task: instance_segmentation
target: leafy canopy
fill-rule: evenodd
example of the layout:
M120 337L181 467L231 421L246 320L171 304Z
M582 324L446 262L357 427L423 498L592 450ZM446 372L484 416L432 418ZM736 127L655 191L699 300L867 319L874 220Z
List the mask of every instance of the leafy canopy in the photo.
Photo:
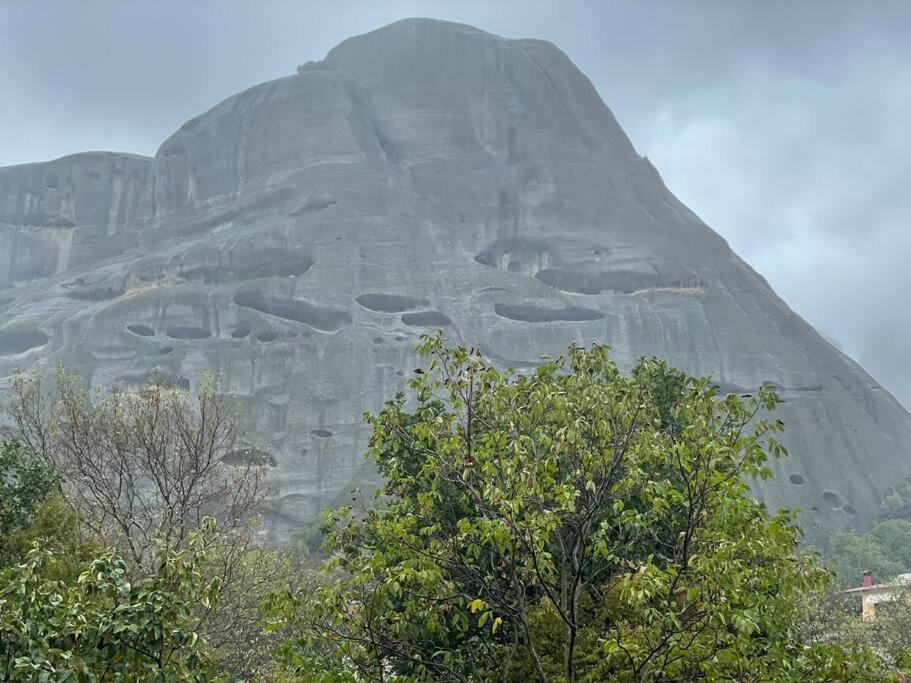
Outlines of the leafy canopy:
M12 552L13 545L9 541L14 534L21 532L33 523L42 503L59 489L59 480L54 469L39 458L30 456L18 441L10 440L0 443L0 568L16 558Z
M193 537L183 550L162 548L155 571L136 583L129 582L127 563L112 550L99 554L75 580L57 580L54 569L58 557L36 546L22 563L0 574L0 679L7 681L64 681L95 682L125 680L148 681L209 681L215 673L204 642L194 628L196 609L210 606L218 596L219 581L206 581L199 570L215 525L211 519L204 521L201 534Z
M369 680L548 681L736 680L751 681L883 679L837 646L801 641L796 596L825 583L827 574L795 549L798 533L792 513L769 514L750 494L745 479L771 476L766 460L785 451L772 437L783 425L760 416L775 407L779 398L767 387L754 396L720 396L709 380L689 378L653 359L643 359L629 377L620 373L603 347L578 348L524 376L486 365L477 351L446 347L440 336L425 339L419 350L432 360L410 383L413 401L400 395L370 420L373 430L368 456L386 477L383 506L357 504L331 512L326 524L328 561L322 583L298 594L274 594L265 604L273 628L291 633L279 652L286 664L315 681Z

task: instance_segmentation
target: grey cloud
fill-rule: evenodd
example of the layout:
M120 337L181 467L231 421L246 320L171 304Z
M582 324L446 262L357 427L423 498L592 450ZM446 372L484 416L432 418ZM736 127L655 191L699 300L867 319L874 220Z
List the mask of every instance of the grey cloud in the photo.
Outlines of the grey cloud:
M911 112L911 74L905 62L887 54L858 60L837 85L777 74L765 68L741 71L736 84L721 83L680 97L639 118L631 128L632 138L651 156L673 190L762 272L791 306L840 342L845 351L857 359L902 401L911 406L909 357L902 344L883 344L891 332L906 340L911 327L909 256L911 252L911 197L907 190L911 142L902 131Z

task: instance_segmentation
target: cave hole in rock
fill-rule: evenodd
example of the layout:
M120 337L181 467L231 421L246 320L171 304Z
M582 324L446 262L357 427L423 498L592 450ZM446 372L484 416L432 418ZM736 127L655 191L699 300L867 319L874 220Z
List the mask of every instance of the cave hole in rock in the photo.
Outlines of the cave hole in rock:
M356 297L355 301L362 307L372 311L386 313L399 313L428 306L429 301L425 299L404 295L381 293L365 293Z
M605 292L613 292L625 294L651 290L662 290L686 294L704 290L706 285L702 279L689 274L678 274L674 276L666 276L658 273L624 269L604 271L592 270L581 267L574 268L547 268L539 270L535 275L536 279L558 290L580 294L595 295Z
M145 337L150 337L155 335L154 330L147 326L142 324L131 324L127 325L127 329L131 332L137 335Z
M160 355L166 355L171 353L175 350L173 346L165 346L160 349L159 352Z
M43 333L37 330L0 330L0 355L12 355L22 353L28 350L42 346L48 342L49 337Z
M96 288L92 289L87 289L71 291L66 294L67 298L84 301L100 301L112 299L119 297L124 293L124 289L106 288Z
M333 432L325 429L317 429L311 430L310 434L316 437L321 438L328 438L333 436Z
M310 197L299 207L293 210L288 214L291 216L298 216L313 212L317 212L335 205L339 202L335 198L323 196L324 197Z
M596 310L573 306L569 306L559 309L547 308L529 304L512 304L498 303L494 305L494 312L501 317L513 320L532 323L543 323L561 321L574 321L579 322L599 320L604 318L604 314Z
M334 332L352 323L352 317L348 312L334 309L316 306L300 300L273 297L269 297L257 291L244 291L235 294L234 301L237 305L271 315L306 324L321 331Z
M841 509L845 512L845 513L850 515L854 515L856 514L856 510L855 509L852 505L848 504Z
M502 269L515 273L525 271L534 272L553 260L552 254L555 250L553 245L543 240L516 237L496 240L481 251L475 257L475 261L484 265L495 268Z
M718 394L723 395L733 394L740 395L750 393L750 390L737 384L724 382L717 382L718 390Z
M406 313L401 316L402 323L410 326L431 327L444 327L452 324L450 319L445 315L437 311L430 310L412 313Z
M257 340L264 343L268 343L276 341L278 338L278 334L273 331L268 330L260 332L255 336Z
M834 509L837 509L841 507L841 500L839 495L833 491L829 490L825 490L822 494L822 500L828 505Z
M381 337L374 337L372 341L373 344L384 344L385 340Z
M583 294L595 295L605 291L613 291L627 294L641 290L672 285L653 273L628 270L604 271L591 271L563 268L565 269L544 269L537 272L535 276L538 280L559 290Z
M211 337L210 331L206 328L194 326L178 326L167 330L167 336L175 339L192 340L204 339Z
M234 338L245 338L251 333L252 329L250 325L246 324L236 326L232 331L230 335Z
M178 276L185 280L207 284L216 284L224 282L250 280L274 277L297 277L306 274L314 264L313 258L306 253L276 248L264 248L259 250L235 254L231 266L213 265L203 265L179 271Z
M788 476L791 483L797 486L802 486L806 483L804 475L799 474L795 473Z

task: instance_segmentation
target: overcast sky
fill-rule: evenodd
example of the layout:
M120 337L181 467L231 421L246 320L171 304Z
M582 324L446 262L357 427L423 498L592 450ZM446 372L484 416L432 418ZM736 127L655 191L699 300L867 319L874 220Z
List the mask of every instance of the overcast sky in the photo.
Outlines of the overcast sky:
M903 0L868 2L825 0L555 1L364 1L66 0L0 0L0 166L48 159L83 150L111 149L153 155L159 144L185 120L251 84L293 73L297 64L318 59L342 39L408 16L427 16L469 23L508 37L537 37L552 40L590 77L639 150L656 164L670 188L766 277L787 302L911 407L911 134L911 2Z

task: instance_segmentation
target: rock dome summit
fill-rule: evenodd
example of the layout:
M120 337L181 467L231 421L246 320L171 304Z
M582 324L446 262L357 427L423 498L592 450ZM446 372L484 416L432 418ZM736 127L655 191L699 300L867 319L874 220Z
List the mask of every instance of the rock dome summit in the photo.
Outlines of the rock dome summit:
M321 61L302 64L296 74L254 86L190 120L163 143L154 157L93 151L48 162L0 168L0 369L5 377L36 362L78 370L94 386L141 383L154 374L185 387L210 369L243 401L248 430L267 454L277 491L264 513L268 528L283 539L372 473L362 468L367 429L360 417L400 391L416 361L412 350L420 335L441 328L452 341L477 346L494 363L519 369L534 366L542 355L559 355L570 343L606 342L625 369L642 355L656 355L693 374L713 376L723 391L749 392L767 381L779 386L790 458L772 464L776 477L753 488L770 507L803 508L802 524L812 536L826 527L863 526L872 519L889 488L911 473L911 416L867 374L794 313L724 241L672 195L648 160L640 157L591 83L559 48L542 40L507 40L472 27L413 18L343 41Z

